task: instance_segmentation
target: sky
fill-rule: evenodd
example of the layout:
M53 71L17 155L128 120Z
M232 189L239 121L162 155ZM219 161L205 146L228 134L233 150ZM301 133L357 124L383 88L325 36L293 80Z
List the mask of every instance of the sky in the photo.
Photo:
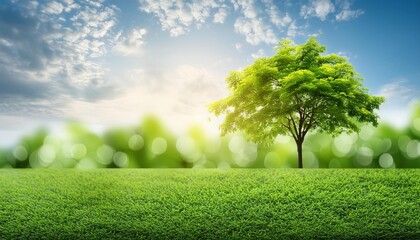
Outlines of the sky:
M225 80L230 71L242 69L258 58L275 54L274 48L283 37L291 39L297 44L303 44L311 35L318 35L318 41L327 47L327 53L335 53L347 57L364 79L364 85L369 89L369 93L387 97L379 112L382 121L402 126L407 122L411 106L420 97L420 0L393 1L323 0L278 1L270 0L205 0L201 1L157 0L124 1L118 0L58 0L54 1L18 0L1 0L0 5L0 144L9 144L25 133L40 126L56 127L70 120L79 121L97 129L104 129L114 125L135 124L143 117L150 114L157 115L173 132L182 131L192 124L198 124L212 132L216 132L220 121L207 112L206 105L227 95Z

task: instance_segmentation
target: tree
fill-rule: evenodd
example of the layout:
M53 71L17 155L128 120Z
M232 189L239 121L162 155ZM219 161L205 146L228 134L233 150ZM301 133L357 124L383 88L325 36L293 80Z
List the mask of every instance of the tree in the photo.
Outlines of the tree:
M325 55L326 47L319 44L316 37L311 37L304 45L293 45L291 40L285 39L281 41L274 56L258 59L251 65L240 71L232 71L226 80L230 95L209 105L209 110L217 116L224 115L224 120L220 127L222 135L240 130L245 132L247 138L257 143L270 142L279 134L288 134L296 141L299 168L303 168L302 153L302 145L307 134L311 129L335 135L345 132L359 131L358 122L367 123L377 125L378 115L374 112L385 99L381 97L368 95L368 90L361 85L363 80L346 58L333 54Z

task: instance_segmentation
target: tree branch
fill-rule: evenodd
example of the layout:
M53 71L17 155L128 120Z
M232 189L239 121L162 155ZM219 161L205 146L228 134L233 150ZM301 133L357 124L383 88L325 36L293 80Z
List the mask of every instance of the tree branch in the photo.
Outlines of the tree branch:
M292 113L289 113L289 117L287 118L289 122L289 126L290 125L290 121L293 125L294 134L293 132L292 130L292 135L296 137L294 137L296 141L297 139L298 141L298 136L299 138L297 127L292 115L290 114Z

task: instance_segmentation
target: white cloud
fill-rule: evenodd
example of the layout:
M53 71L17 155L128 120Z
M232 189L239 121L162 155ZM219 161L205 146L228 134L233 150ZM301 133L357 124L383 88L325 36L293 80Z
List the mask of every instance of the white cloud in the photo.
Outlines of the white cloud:
M256 2L252 0L237 0L234 5L236 9L240 10L242 13L244 15L236 19L234 26L235 32L239 33L245 36L247 42L253 45L257 45L261 43L273 44L278 42L278 40L273 30L269 25L264 23L263 19L259 17L259 11L256 6Z
M62 4L55 1L51 1L53 2L50 2L46 5L43 7L42 11L43 13L52 14L60 14L64 10L64 6Z
M70 18L76 30L84 36L88 36L96 38L102 38L109 33L111 29L115 26L116 22L115 17L116 11L111 7L106 7L102 6L99 8L85 7L75 15ZM95 5L100 4L96 2Z
M227 16L228 11L226 5L224 5L224 7L219 8L218 12L214 15L213 22L215 23L219 23L223 24Z
M288 25L293 21L291 17L290 17L288 13L284 14L284 16L280 16L279 10L277 6L274 4L272 0L266 0L262 1L266 4L268 15L269 13L270 20L274 25L280 28L286 27Z
M118 42L115 47L116 51L121 53L124 55L129 55L139 53L141 45L142 47L144 43L144 36L147 32L146 29L142 28L137 28L139 29L133 29L127 36L118 38Z
M409 86L407 86L408 80L399 80L394 82L389 83L382 86L377 95L385 97L385 102L381 106L379 111L380 121L389 123L394 125L398 127L402 127L407 126L409 119L411 108L413 103L420 100L420 89L416 89Z
M292 18L286 13L286 15L281 18L278 15L272 14L272 21L276 26L280 27L284 27L291 23L292 22Z
M251 54L251 56L253 59L257 59L263 57L265 54L263 49L260 49L256 52Z
M217 23L224 23L228 15L228 11L231 6L228 2L221 0L191 1L155 0L142 0L140 3L140 10L158 17L162 30L169 32L170 36L175 37L185 34L190 31L193 27L200 28L206 22L209 17L213 16L212 22ZM257 45L261 43L274 44L279 41L271 24L278 28L285 28L293 21L288 13L281 15L272 0L261 0L268 8L265 13L260 7L259 3L254 0L232 0L230 3L235 11L239 11L241 15L235 20L234 27L235 32L245 36L246 41L253 45ZM265 17L268 12L269 18Z
M28 1L24 6L21 7L27 11L28 15L33 16L35 15L37 10L39 6L39 3L37 1L33 0L32 1Z
M269 26L265 25L261 20L254 18L239 17L234 24L235 32L239 33L245 36L247 42L253 45L257 45L261 43L274 44L278 42L278 40L273 30Z
M296 37L294 36L298 35L298 28L295 21L293 21L289 26L287 32L287 36L291 38Z
M358 57L358 55L351 52L345 51L338 51L336 54L340 56L344 57L349 60L352 59L357 59Z
M315 17L313 16L320 18L324 22L329 14L334 12L335 11L335 7L333 3L329 0L311 0L310 5L303 5L301 8L300 15L304 18L306 19L310 17Z
M364 11L359 9L357 10L351 10L350 8L350 4L348 1L344 1L340 3L342 8L341 10L336 16L336 20L339 21L345 21L350 20L356 18L364 13Z
M407 82L406 80L399 80L394 82L393 82L383 85L380 90L379 93L380 96L384 96L386 98L390 98L390 99L394 98L398 98L401 100L406 102L412 99L414 94L416 91L415 89L405 86Z
M233 2L235 10L242 12L242 16L238 17L235 22L234 25L235 32L239 33L245 36L246 41L252 45L257 45L261 43L271 44L275 44L279 41L276 32L284 32L293 21L293 20L287 12L281 13L277 5L271 0L262 0L260 3L255 0L237 0Z
M97 8L101 7L104 1L105 0L85 0L87 3L96 8Z
M256 3L254 0L238 0L236 1L244 16L245 18L254 19L258 16L258 10L256 6L255 7Z
M311 0L309 5L304 5L301 7L300 14L304 19L311 17L318 17L324 22L331 13L338 12L335 16L335 20L340 21L345 21L350 20L356 18L364 13L364 11L359 9L357 10L352 10L350 7L350 2L347 0L336 0L335 6L331 0Z
M63 1L64 10L65 12L69 12L73 10L74 9L80 9L81 6L78 4L73 1L75 0L63 0L62 3Z
M276 44L278 40L277 32L284 32L289 30L289 37L292 36L300 35L303 28L298 26L296 22L287 11L280 11L278 2L271 0L233 0L229 1L221 0L215 0L195 1L189 0L185 1L175 0L140 0L139 9L144 12L156 16L159 20L162 30L168 32L173 37L177 37L186 34L194 28L200 28L212 16L213 23L225 23L229 10L232 9L240 15L233 15L237 16L234 25L234 31L239 34L243 35L248 43L252 45L257 45L262 43L269 44ZM318 6L315 1L314 6L314 13L324 14L322 9L323 5ZM282 4L285 8L289 8L291 4L290 1ZM290 25L294 22L293 26L289 29Z
M140 2L139 8L143 11L154 15L158 17L163 31L168 31L173 38L184 34L190 31L192 26L195 25L198 29L210 16L212 11L216 10L218 11L212 20L215 22L223 22L227 13L225 9L226 5L221 4L217 1L213 0L197 1L186 2L182 1L164 0L144 0Z
M19 88L24 89L31 87L36 83L42 83L42 91L48 94L38 96L25 94L17 100L17 96L8 98L7 104L11 106L30 106L33 110L50 107L52 114L57 107L66 104L55 104L51 99L62 99L68 97L90 101L95 101L100 98L107 97L117 88L110 88L110 84L106 78L107 69L94 59L106 54L113 47L114 41L110 34L116 22L116 6L104 6L100 0L90 3L80 1L76 3L70 0L60 1L50 1L27 5L26 1L12 3L18 7L22 6L21 11L14 11L6 9L16 19L20 19L21 24L15 25L11 22L4 22L0 24L4 29L0 30L0 38L2 43L10 43L7 47L0 49L0 57L8 61L0 61L0 70L5 73L0 78L0 82L7 81L10 91L16 86L8 84L13 81L20 83ZM16 28L16 33L13 37L8 32L12 28L8 24ZM9 69L7 73L3 71L5 67ZM79 11L71 11L76 8Z

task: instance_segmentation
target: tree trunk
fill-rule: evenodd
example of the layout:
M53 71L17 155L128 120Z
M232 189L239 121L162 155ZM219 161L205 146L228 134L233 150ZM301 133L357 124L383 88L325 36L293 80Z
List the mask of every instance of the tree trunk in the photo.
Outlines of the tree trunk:
M296 142L297 146L298 160L298 166L299 168L303 168L302 150L302 145L303 141L299 140L297 141Z

